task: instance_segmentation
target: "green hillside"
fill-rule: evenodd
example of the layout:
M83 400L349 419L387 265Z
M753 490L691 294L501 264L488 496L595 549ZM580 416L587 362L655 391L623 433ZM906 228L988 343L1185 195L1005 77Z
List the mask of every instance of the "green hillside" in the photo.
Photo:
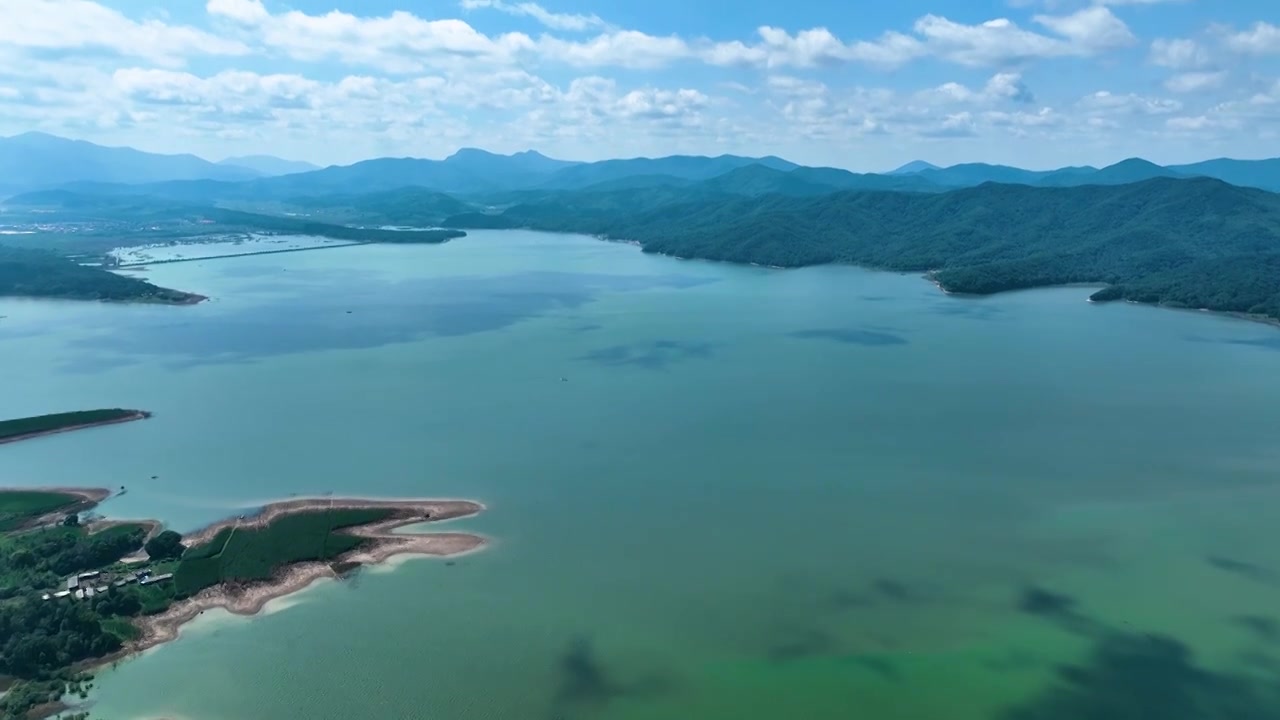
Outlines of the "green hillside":
M457 227L526 227L543 230L581 232L640 242L646 251L678 256L788 267L838 262L905 271L931 272L948 291L982 293L1067 283L1096 283L1109 285L1096 299L1123 299L1251 313L1280 319L1280 273L1265 272L1280 256L1280 196L1202 178L1181 180L1157 178L1129 185L1052 188L990 184L938 194L895 192L844 192L817 197L701 198L627 211L623 194L578 195L516 205L499 214L467 214L448 220Z

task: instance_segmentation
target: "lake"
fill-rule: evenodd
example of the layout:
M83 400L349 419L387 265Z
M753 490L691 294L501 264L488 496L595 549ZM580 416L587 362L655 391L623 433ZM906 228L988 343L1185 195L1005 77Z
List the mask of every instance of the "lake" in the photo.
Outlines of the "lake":
M675 260L584 237L487 231L440 246L370 246L156 266L145 274L158 284L211 297L194 308L0 300L4 417L117 405L154 411L153 419L0 447L0 474L8 484L128 487L101 509L112 517L160 517L182 532L294 493L476 498L491 510L453 526L489 536L490 548L452 563L418 558L315 586L250 619L209 612L175 641L99 675L91 709L96 718L374 718L602 720L805 718L813 720L1058 720L1280 716L1280 329L1201 313L1086 302L1089 288L1060 288L973 299L948 297L920 277L837 267L783 270Z

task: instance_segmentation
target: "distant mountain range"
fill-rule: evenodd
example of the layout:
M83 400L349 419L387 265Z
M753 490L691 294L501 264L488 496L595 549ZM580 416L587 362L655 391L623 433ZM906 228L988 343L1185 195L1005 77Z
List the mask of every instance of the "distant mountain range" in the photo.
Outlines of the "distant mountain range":
M267 155L251 155L227 158L217 164L217 165L249 169L262 176L274 176L314 171L320 169L320 167L304 161L293 161Z
M477 149L464 149L443 160L407 158L377 158L348 165L323 168L267 156L238 157L212 163L192 155L158 155L127 148L110 148L34 132L0 139L0 194L13 195L24 191L63 188L98 194L143 194L194 201L257 201L392 191L412 187L472 197L494 196L562 190L618 191L699 184L701 188L731 195L816 195L845 190L879 190L942 192L991 182L1048 187L1128 184L1156 178L1212 177L1231 184L1280 192L1280 159L1258 160L1217 159L1188 165L1163 166L1136 157L1102 168L1084 166L1042 171L979 163L941 167L917 160L888 173L855 173L840 169L802 166L777 157L677 156L581 162L552 159L533 150L506 156Z
M73 140L38 132L30 132L15 136L0 138L0 191L15 191L52 188L75 182L138 184L190 180L244 181L267 176L317 170L315 166L267 156L231 158L220 163L213 163L191 154L170 155L149 153L126 147L107 147L80 140Z

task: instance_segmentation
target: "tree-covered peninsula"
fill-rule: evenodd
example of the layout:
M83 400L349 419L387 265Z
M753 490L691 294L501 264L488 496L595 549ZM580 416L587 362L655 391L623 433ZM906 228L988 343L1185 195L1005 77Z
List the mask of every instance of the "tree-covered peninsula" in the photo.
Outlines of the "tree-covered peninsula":
M621 193L548 193L498 212L461 214L446 221L452 227L522 228L585 233L638 243L647 251L683 257L787 267L832 263L849 263L890 270L928 272L947 291L979 294L1071 283L1092 283L1107 286L1093 297L1098 300L1116 299L1244 313L1280 320L1280 195L1204 178L1182 179L1158 178L1126 185L1053 188L990 184L943 193L843 192L814 197L770 195L755 198L708 196L686 189L686 201L646 203L644 190Z
M239 613L256 613L268 600L298 590L318 578L341 576L362 564L376 563L401 552L443 556L474 550L484 539L463 533L409 534L394 532L404 525L466 516L481 511L482 505L465 501L398 500L394 501L333 498L299 499L265 506L258 513L221 522L185 538L152 522L104 522L86 514L111 493L104 490L42 489L0 489L0 678L9 689L0 699L0 720L19 720L60 710L65 693L83 694L93 680L85 671L108 660L173 639L179 626L215 606Z
M199 295L160 287L140 279L119 275L98 267L82 265L67 257L45 250L8 247L0 244L0 297L58 298L62 299L141 302L184 305L197 303L205 298Z

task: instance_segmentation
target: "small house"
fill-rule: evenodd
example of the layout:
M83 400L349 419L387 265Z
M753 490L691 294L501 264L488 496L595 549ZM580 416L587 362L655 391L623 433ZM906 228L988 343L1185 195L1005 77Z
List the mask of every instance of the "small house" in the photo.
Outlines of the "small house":
M101 585L94 588L97 594L101 594L106 593L109 589L107 585Z
M165 582L173 577L173 573L166 573L149 577L140 581L140 585L147 585Z
M40 598L44 601L48 601L50 600L52 596L48 593L44 593Z
M99 577L101 575L101 571L87 571L89 572L80 573L78 577L81 580L91 579Z
M68 597L72 594L70 590L63 590L53 594L53 599L63 599Z
M77 589L74 593L75 600L83 600L85 597L85 590L81 589Z
M92 587L88 587L82 591L84 599L91 598L95 596L97 591Z
M66 590L74 592L79 586L79 581L77 577L72 577L67 580L66 585Z

